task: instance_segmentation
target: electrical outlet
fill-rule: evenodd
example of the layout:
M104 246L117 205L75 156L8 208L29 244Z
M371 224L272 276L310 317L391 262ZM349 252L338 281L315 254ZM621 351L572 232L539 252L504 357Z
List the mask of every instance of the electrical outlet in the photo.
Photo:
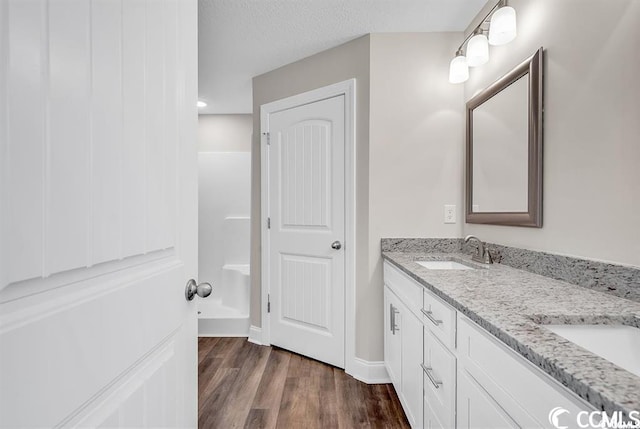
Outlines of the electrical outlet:
M456 222L456 205L445 205L444 208L444 223L447 224L455 224Z

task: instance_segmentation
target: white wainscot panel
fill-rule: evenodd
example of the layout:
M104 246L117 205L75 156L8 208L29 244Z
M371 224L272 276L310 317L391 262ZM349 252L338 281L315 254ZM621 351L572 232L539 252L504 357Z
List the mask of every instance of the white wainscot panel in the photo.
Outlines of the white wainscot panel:
M123 222L122 239L122 256L126 257L143 253L146 248L146 157L145 88L145 46L146 12L144 0L127 0L122 3L123 13L122 79L123 91L123 131L122 182L128 185L122 189Z
M145 64L146 70L153 70L157 72L146 74L145 83L146 104L145 108L146 118L146 209L147 216L146 229L146 251L162 249L165 245L164 231L168 226L167 222L166 197L165 162L167 155L165 120L164 73L157 73L158 69L164 71L164 27L162 23L163 10L148 5L147 14Z
M327 190L330 185L331 166L329 161L331 157L329 139L331 132L331 125L328 121L303 121L285 130L280 137L282 140L280 176L282 193L282 206L281 210L283 227L308 228L327 228L330 216L331 205L329 199L330 195Z
M121 43L122 9L120 2L107 0L93 0L92 5L92 88L91 120L92 154L91 166L92 174L91 184L92 214L92 264L118 259L121 254L121 246L122 208L121 204L122 182L122 118Z
M45 203L47 227L45 269L49 274L90 265L89 250L90 165L90 129L91 93L90 3L84 0L69 0L65 2L49 2L49 120L48 124L49 140L47 180L48 194Z
M45 2L13 0L2 4L8 25L0 24L0 39L12 42L7 54L8 68L6 90L8 95L0 100L8 112L6 118L11 125L0 129L7 132L7 155L2 166L7 193L3 200L5 205L6 237L3 244L7 247L4 281L12 282L41 276L43 268L42 258L43 244L43 225L45 118L46 112L44 74L47 68L44 48L44 22L46 14Z
M287 322L298 324L328 332L331 328L329 318L329 308L331 304L331 287L329 283L331 270L331 259L283 254L281 268L281 283L282 317Z

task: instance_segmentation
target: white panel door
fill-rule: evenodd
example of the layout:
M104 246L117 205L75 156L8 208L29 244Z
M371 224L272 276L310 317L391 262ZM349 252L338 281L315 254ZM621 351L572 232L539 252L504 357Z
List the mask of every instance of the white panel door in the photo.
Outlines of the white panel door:
M1 0L0 11L0 427L197 427L197 323L195 302L185 301L184 284L197 273L197 160L196 156L197 40L197 5L195 0Z
M270 134L269 159L269 208L270 225L269 235L271 328L271 343L276 345L339 367L344 368L345 257L343 245L345 233L345 96L341 95L270 114L268 118L268 130Z

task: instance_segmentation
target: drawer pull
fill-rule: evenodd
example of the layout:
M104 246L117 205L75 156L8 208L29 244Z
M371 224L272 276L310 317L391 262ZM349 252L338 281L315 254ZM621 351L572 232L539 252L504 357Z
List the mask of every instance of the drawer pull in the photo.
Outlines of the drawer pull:
M435 319L433 316L433 312L432 311L428 311L424 309L421 309L421 311L434 325L439 326L441 323L442 325L442 320Z
M440 381L436 380L432 374L432 368L428 367L427 368L424 364L420 364L424 372L427 376L435 388L438 389L443 384L442 381Z

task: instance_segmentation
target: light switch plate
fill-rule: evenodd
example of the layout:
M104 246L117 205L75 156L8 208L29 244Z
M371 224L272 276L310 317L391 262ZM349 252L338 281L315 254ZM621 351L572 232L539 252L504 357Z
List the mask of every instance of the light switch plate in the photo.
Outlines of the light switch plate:
M444 223L447 224L455 224L456 222L456 205L445 205L444 208Z

